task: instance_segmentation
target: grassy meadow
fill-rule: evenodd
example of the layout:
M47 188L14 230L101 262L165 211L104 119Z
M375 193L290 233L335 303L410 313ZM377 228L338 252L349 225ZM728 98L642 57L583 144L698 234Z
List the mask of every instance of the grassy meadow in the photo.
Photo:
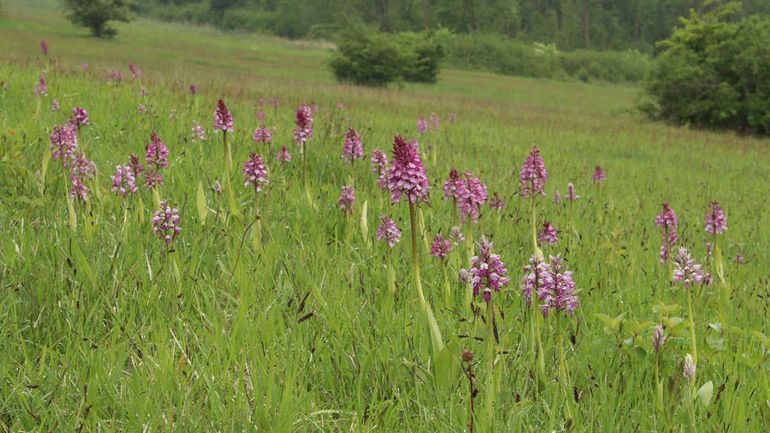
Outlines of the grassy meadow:
M325 65L329 47L317 42L294 41L142 20L118 25L115 40L95 40L67 22L52 1L3 1L0 22L0 347L0 431L72 431L463 432L472 427L478 432L770 432L770 213L766 202L770 180L770 140L651 123L633 109L641 90L628 86L516 78L456 70L443 70L438 84L369 89L336 84ZM519 169L533 146L539 147L549 172L545 197L536 200L536 225L549 220L559 232L558 243L540 246L546 256L560 254L573 274L581 305L573 315L551 312L546 319L526 305L520 285L533 250L530 201L519 196ZM409 205L391 202L369 166L369 155L376 147L390 153L395 134L417 139L431 185L430 202L419 205L416 229L422 284L445 347L437 352L414 284ZM66 123L75 107L87 108L91 122L79 131L79 147L98 167L87 201L68 199L67 169L48 150L53 126ZM679 240L712 275L712 283L688 289L672 282L673 264L658 262L661 234L653 220L667 201L679 216ZM494 296L495 331L490 331L488 307L457 279L460 270L470 268L471 243L487 237L509 272L510 284ZM169 161L157 194L140 183L137 193L121 197L111 191L113 171L133 154L143 160L153 130L169 147ZM506 203L501 212L483 205L479 222L459 224L453 201L443 200L442 186L451 168L472 172ZM181 231L169 251L150 223L160 197L179 209ZM296 107L316 104L314 137L307 143L307 192L300 149L292 143ZM708 259L703 215L713 199L725 207L729 227ZM234 115L234 133L228 133L234 169L224 170L222 133L213 131L213 112L222 97ZM252 151L265 156L270 181L259 194L243 183L242 167ZM447 236L454 225L466 235L443 262L428 254L435 234ZM347 165L340 157L347 127L360 131L366 158ZM381 214L391 216L404 235L392 249L375 237ZM350 217L339 211L338 199L342 185L354 185L357 199ZM273 135L272 145L253 143L260 108ZM682 377L684 358L697 347L697 371L692 383ZM419 134L416 121L435 113L441 121L439 129ZM666 343L656 352L651 341L655 325L665 325ZM564 196L571 181L580 199L554 204L554 191ZM47 96L34 95L39 76L46 77ZM275 155L285 144L292 161L279 164ZM591 181L597 164L607 171L604 183ZM192 124L201 124L207 138L193 141ZM134 80L127 69L130 62L144 72ZM466 348L475 355L470 363L460 358ZM45 57L38 46L43 39L51 47ZM124 73L122 82L111 77L113 69Z

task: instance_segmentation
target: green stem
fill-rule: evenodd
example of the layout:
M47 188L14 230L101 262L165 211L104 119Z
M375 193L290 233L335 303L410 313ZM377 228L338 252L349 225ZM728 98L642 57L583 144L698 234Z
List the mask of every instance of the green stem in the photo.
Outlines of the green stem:
M415 210L415 205L410 200L409 207L411 232L412 248L413 264L415 284L419 296L420 302L427 316L434 356L437 357L438 353L444 348L443 339L430 305L426 299L421 284L419 256L417 252L417 228Z
M227 138L227 131L223 131L223 141L224 157L225 171L228 176L230 175L232 168L232 158L229 145Z
M570 389L571 385L568 377L563 346L563 336L561 330L561 317L556 317L557 327L557 335L556 335L559 354L559 380L562 386L565 403L568 425L573 426L574 418L572 412L570 397Z
M693 361L696 366L698 365L697 352L696 338L695 325L695 320L692 305L692 299L691 290L687 288L688 300L688 309L690 321L690 334L691 340Z

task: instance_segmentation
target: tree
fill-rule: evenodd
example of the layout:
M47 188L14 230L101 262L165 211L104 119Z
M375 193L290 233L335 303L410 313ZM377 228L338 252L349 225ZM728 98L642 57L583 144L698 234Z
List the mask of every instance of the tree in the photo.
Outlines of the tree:
M676 29L670 38L660 44L665 49L659 56L648 84L648 90L656 103L647 109L659 117L679 123L687 123L703 127L735 129L744 133L770 134L770 31L770 15L755 15L741 20L740 3L731 2L701 16L692 11L690 17L681 19L682 26Z
M115 21L128 22L130 18L129 6L130 6L129 0L63 0L64 7L67 11L67 16L73 24L89 28L92 34L97 37L113 37L117 32L114 28L109 26L109 21Z

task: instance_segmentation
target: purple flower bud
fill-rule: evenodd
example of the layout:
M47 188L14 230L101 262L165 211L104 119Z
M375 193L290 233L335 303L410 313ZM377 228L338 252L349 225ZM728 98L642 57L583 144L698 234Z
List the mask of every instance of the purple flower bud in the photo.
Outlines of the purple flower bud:
M477 177L473 177L471 172L465 172L465 177L461 182L457 190L457 205L463 222L469 220L477 224L480 214L480 209L482 205L486 203L488 195L486 186Z
M427 126L424 118L422 116L418 118L417 125L417 129L420 134L425 134L427 131Z
M71 184L70 195L71 197L79 199L83 201L87 201L89 192L88 188L83 182L82 177L78 175L74 170L70 175L70 180Z
M685 289L689 289L694 285L700 285L706 283L706 277L703 272L702 266L693 259L692 258L689 251L685 247L680 247L677 255L674 259L674 268L672 280L676 283L682 283Z
M505 203L501 198L497 192L495 192L489 202L489 207L497 211L501 211L505 208Z
M548 177L548 173L538 147L533 147L530 153L527 157L520 171L520 182L521 196L525 198L532 196L541 195L545 196L544 187Z
M351 128L346 132L343 148L343 153L342 158L344 162L351 162L357 159L361 159L364 157L363 146L358 132L355 129Z
M42 40L40 44L40 49L44 56L48 56L49 48L49 47L46 41L44 40Z
M388 187L391 192L391 201L395 203L400 202L402 195L406 195L409 202L414 203L427 200L429 188L429 182L427 178L423 164L415 146L406 142L401 136L397 135L394 139L392 168L389 170L388 183Z
M445 200L450 199L458 199L458 190L461 186L463 182L457 170L451 168L448 178L443 185L444 197Z
M195 142L203 142L206 140L206 136L205 131L202 126L197 123L198 122L193 122L191 130L192 132L192 141Z
M130 193L137 193L136 179L132 169L127 165L125 166L117 165L114 175L111 177L112 183L112 192L116 193L119 196L125 196Z
M371 169L372 172L381 175L387 167L389 163L387 156L381 149L377 148L372 151L370 159Z
M573 202L579 199L579 196L576 194L575 189L573 183L569 182L567 186L567 191L566 200L569 201Z
M652 340L652 344L655 352L659 352L665 343L666 337L663 326L661 324L657 324L653 331Z
M431 245L431 255L439 259L444 260L452 250L452 243L448 240L444 239L441 234L437 234L434 239Z
M592 179L594 183L600 183L604 181L606 179L606 175L602 167L597 165L592 176Z
M163 168L167 168L169 163L168 160L169 152L167 147L154 130L151 135L151 142L146 149L146 162L148 166L154 166L156 170Z
M286 146L282 146L277 155L276 158L279 162L284 163L291 161L291 156Z
M477 255L471 258L471 267L469 271L471 275L471 281L474 296L481 296L487 302L491 302L492 292L499 292L502 287L508 286L509 280L506 276L507 270L497 254L492 253L492 243L484 239L477 245Z
M558 233L552 224L547 221L545 221L538 235L538 241L542 244L555 244L558 240Z
M256 128L253 134L253 139L256 144L268 144L272 143L272 134L270 130L265 126L263 125L257 128Z
M74 107L72 114L72 123L79 127L81 126L90 125L90 120L87 112L85 108L79 107Z
M165 200L160 203L160 209L155 212L151 220L153 231L160 239L164 241L166 245L171 245L176 236L181 232L179 210L170 206L168 202Z
M401 231L397 227L392 219L384 215L380 217L380 224L377 229L376 236L377 239L386 241L387 245L391 248L399 242L401 235Z
M234 126L232 114L224 102L223 99L219 99L217 105L214 115L214 129L226 132L234 132Z
M720 234L727 230L727 219L724 211L718 202L712 201L708 206L705 216L705 230L712 235Z
M45 78L41 75L40 75L35 87L35 95L39 97L42 96L47 96L48 92L48 89Z
M342 186L340 195L338 201L339 210L340 209L344 215L348 216L352 215L354 205L356 200L355 189L351 186Z
M299 145L306 142L312 138L313 134L313 110L308 105L304 104L298 108L295 114L295 121L296 127L293 134L293 140L295 144Z
M50 142L50 148L53 159L63 159L65 162L69 160L77 148L78 144L77 129L73 124L55 125L49 138Z
M244 186L252 185L256 192L261 192L263 187L269 182L268 177L268 170L262 157L255 153L251 153L249 159L244 164L243 172L244 178Z

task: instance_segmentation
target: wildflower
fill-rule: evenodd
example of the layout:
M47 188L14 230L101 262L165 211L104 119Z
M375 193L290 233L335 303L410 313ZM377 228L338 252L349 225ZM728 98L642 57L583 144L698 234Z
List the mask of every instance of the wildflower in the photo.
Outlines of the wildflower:
M87 73L89 70L89 64L84 62L84 63L81 64L81 68L84 73Z
M387 186L391 192L391 202L399 202L403 194L406 194L407 198L410 203L415 203L421 201L427 201L429 187L429 183L420 157L415 146L406 142L402 137L397 135L394 139L392 168L389 171Z
M59 110L60 108L60 104L58 100L59 99L52 99L50 107L51 107L51 111L55 112Z
M652 338L652 342L655 352L659 352L665 343L666 337L663 326L659 324L654 327Z
M434 237L430 250L431 255L442 260L446 258L453 248L452 243L448 240L443 238L440 233Z
M140 161L138 156L131 154L129 157L129 165L135 177L139 176L143 173L144 169L144 168Z
M455 226L450 229L450 238L455 245L459 245L463 243L466 239L462 233L460 227L456 226Z
M95 163L87 158L83 152L76 152L73 156L71 170L77 175L87 179L94 179L96 172L96 167Z
M705 230L712 235L720 234L727 230L727 219L724 211L718 202L712 201L708 206L705 216Z
M364 156L363 148L360 136L356 130L350 127L346 133L344 142L342 159L346 162L351 162L357 159L362 159Z
M676 283L682 283L686 289L690 289L691 286L697 284L704 284L706 277L702 270L702 266L693 259L692 258L690 253L685 247L680 247L677 255L674 259L674 268L672 280Z
M257 128L256 128L253 134L253 139L256 144L268 144L272 143L272 135L269 129L263 125Z
M547 221L545 221L538 235L538 241L542 244L555 244L558 240L558 233L552 224Z
M473 176L471 172L465 172L465 177L457 191L458 195L458 206L463 222L469 219L474 223L478 222L480 212L480 208L487 200L487 187L481 182L479 178Z
M147 106L146 108L145 104L139 104L137 107L137 111L138 113L143 115L144 114L147 112Z
M112 70L110 74L110 79L116 83L120 83L123 81L124 75L123 77L123 72L119 70Z
M685 379L691 382L694 381L696 370L696 366L693 360L692 355L688 353L685 358L683 368L683 375Z
M391 248L400 241L401 231L397 227L392 219L384 215L380 217L380 224L377 229L376 236L378 240L385 240L388 246Z
M734 262L737 264L745 264L746 262L746 260L744 256L739 252L735 254Z
M49 47L48 46L47 42L44 40L42 40L40 44L40 48L44 56L48 56Z
M297 110L295 114L295 119L296 127L293 134L293 142L298 145L305 143L313 137L313 113L311 109L308 105L302 105Z
M571 202L575 201L579 199L579 195L576 194L575 189L573 183L569 182L571 183L568 183L567 188L566 200Z
M112 192L116 193L119 196L125 196L129 193L137 193L136 178L130 166L126 165L125 166L117 165L114 175L111 176L112 184Z
M139 78L143 75L143 72L135 65L131 63L129 63L128 67L131 74L132 80L135 80Z
M463 286L468 286L471 282L472 277L470 272L466 269L461 269L458 273L458 279L459 283Z
M344 103L340 102L339 101L336 105L336 109L339 111L344 111L345 107Z
M282 146L277 155L276 158L279 162L284 163L291 161L291 156L286 146Z
M70 193L70 197L77 198L83 201L87 201L89 192L88 188L83 182L82 178L77 173L73 171L70 175L71 186Z
M600 183L604 181L606 179L606 175L602 167L597 165L592 176L592 179L594 183Z
M170 206L167 200L165 200L160 203L160 209L155 212L151 221L153 227L153 231L158 237L164 241L166 245L171 245L176 236L181 232L179 210Z
M492 243L484 239L477 246L477 255L471 258L471 267L469 271L471 275L471 281L474 296L481 296L487 302L491 302L492 291L499 292L501 288L509 285L509 280L506 276L507 270L497 254L492 253Z
M50 142L50 148L53 159L62 159L66 163L74 153L78 146L78 141L77 132L75 126L70 124L60 125L54 126L51 134L49 138Z
M381 149L377 148L372 151L370 159L371 169L373 173L382 174L383 170L385 170L389 163L387 156Z
M147 188L153 189L157 187L162 185L164 181L163 177L156 169L152 169L152 168L145 173L145 184Z
M224 132L233 132L234 130L233 118L228 108L222 99L219 99L217 105L214 115L214 127L216 130L220 130Z
M143 98L148 96L148 92L146 87L141 85L139 93L142 98L143 96Z
M221 183L217 180L216 179L212 186L212 191L218 194L221 194L222 192L222 187Z
M544 187L548 178L548 174L539 150L537 147L533 147L530 153L527 157L520 171L520 184L522 197L533 197L538 194L545 196Z
M48 94L48 89L45 78L41 75L40 75L37 83L35 87L35 95L39 97L42 96L47 96Z
M462 186L463 182L457 170L451 169L449 173L449 177L445 182L443 187L444 193L444 200L450 199L459 199L458 189Z
M505 202L502 199L497 192L495 192L489 202L489 206L493 209L499 211L503 210L505 206Z
M538 296L543 303L541 305L541 311L546 318L550 310L555 308L557 312L566 312L571 315L578 308L579 304L578 298L575 292L575 285L571 271L563 271L563 259L558 256L550 256L549 277L546 284L537 287L537 292Z
M418 119L417 124L417 129L420 134L425 134L427 131L427 126L425 120L421 115Z
M655 218L655 225L662 229L662 243L659 255L661 263L664 263L668 261L669 255L669 250L678 240L677 230L678 224L678 220L674 210L670 207L668 203L663 203L663 210Z
M201 125L196 122L193 122L191 130L193 135L192 136L192 141L195 142L204 142L206 139L205 131Z
M430 120L431 128L434 131L438 131L440 126L440 122L439 118L436 114L432 112L430 116Z
M78 127L88 125L90 125L90 120L87 112L85 108L79 107L74 107L72 114L72 123Z
M194 96L198 93L198 89L196 85L194 84L190 84L189 87L189 93L193 96Z
M562 197L560 193L558 191L554 191L553 196L553 203L556 205L560 205L562 201Z
M146 163L150 166L155 166L156 169L164 168L168 168L168 157L169 153L167 147L154 130L151 135L151 143L146 148Z
M552 283L549 264L539 257L534 254L529 260L529 264L524 267L525 275L523 278L521 287L523 296L528 304L532 301L532 294L538 294L541 287L545 287L551 285Z
M355 203L356 199L355 191L352 186L342 186L340 195L338 201L339 210L340 209L344 215L348 216L352 215L353 211L353 207Z
M262 187L268 183L268 170L262 157L255 153L251 153L249 159L244 164L243 172L244 178L244 186L253 185L256 193L262 191Z

